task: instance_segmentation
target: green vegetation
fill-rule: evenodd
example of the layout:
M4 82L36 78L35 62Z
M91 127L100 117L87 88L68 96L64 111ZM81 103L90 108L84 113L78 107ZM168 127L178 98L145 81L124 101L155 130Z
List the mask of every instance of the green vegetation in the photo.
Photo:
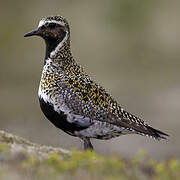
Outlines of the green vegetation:
M147 158L145 152L141 150L137 154L133 159L124 159L118 156L105 157L97 154L97 153L89 151L81 152L73 149L70 151L66 151L59 148L46 147L31 143L23 139L6 133L0 130L0 179L7 179L15 176L19 179L41 179L84 179L91 180L102 179L112 180L121 179L134 179L132 180L141 179L153 179L157 180L162 179L171 180L180 178L180 161L175 158L172 158L167 161L157 161Z

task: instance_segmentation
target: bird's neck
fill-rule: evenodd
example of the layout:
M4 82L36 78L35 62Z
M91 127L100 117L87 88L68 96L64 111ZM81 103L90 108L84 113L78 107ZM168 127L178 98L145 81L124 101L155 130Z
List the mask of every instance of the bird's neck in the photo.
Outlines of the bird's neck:
M47 39L46 41L45 39L46 47L45 60L49 58L50 58L51 51L52 52L53 52L60 42L57 40L51 39Z
M62 59L62 60L71 58L72 56L71 50L70 47L70 35L71 34L67 33L65 35L60 38L56 40L57 39L45 39L46 47L45 60L49 58L52 59Z
M70 39L68 38L67 40L63 42L64 41L58 42L54 41L50 41L46 42L46 52L44 64L46 64L50 62L51 61L54 66L54 68L58 68L56 69L63 71L67 71L73 67L79 68L79 66L74 59L72 55L72 53L70 47Z

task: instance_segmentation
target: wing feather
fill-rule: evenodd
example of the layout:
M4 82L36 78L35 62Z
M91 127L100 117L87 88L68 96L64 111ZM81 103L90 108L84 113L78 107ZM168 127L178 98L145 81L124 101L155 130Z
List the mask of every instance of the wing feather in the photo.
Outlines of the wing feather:
M72 110L73 114L79 115L94 120L105 122L116 125L116 126L123 127L141 134L151 136L157 139L165 138L165 136L169 136L167 134L155 129L148 125L141 119L123 110L123 108L112 98L110 94L105 91L105 89L93 81L83 69L79 69L79 71L75 70L73 71L77 73L68 74L63 83L70 92L67 96L66 102L68 102L68 107ZM69 94L75 94L72 96Z

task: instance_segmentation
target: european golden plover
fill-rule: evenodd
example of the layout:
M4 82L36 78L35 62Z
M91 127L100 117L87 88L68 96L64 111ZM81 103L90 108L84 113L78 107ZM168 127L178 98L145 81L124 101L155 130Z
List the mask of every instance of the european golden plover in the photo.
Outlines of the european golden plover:
M110 139L125 134L137 134L149 136L159 140L160 139L165 139L168 135L158 130L153 128L147 124L141 119L136 116L131 114L123 109L113 97L101 86L94 81L75 60L72 54L70 46L70 29L67 20L61 16L52 16L41 19L39 23L38 28L29 33L25 34L24 37L33 36L40 36L45 40L46 46L46 51L43 70L38 93L41 108L46 117L57 127L70 135L81 138L84 143L84 149L93 149L90 139L93 138L104 140Z

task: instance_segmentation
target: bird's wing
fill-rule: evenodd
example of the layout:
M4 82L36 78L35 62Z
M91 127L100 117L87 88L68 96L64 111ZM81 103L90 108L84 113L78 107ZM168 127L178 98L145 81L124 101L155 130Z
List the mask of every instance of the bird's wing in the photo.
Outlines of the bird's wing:
M167 134L153 128L148 125L141 119L131 114L126 111L111 97L109 93L106 92L104 88L103 88L92 80L84 71L83 73L77 74L72 74L64 81L65 85L75 92L73 96L69 96L67 97L69 102L68 103L74 114L76 114L81 115L81 116L90 118L92 120L96 120L106 122L113 124L117 126L124 127L132 131L157 138L157 139L164 138L166 138L162 136L167 136Z

